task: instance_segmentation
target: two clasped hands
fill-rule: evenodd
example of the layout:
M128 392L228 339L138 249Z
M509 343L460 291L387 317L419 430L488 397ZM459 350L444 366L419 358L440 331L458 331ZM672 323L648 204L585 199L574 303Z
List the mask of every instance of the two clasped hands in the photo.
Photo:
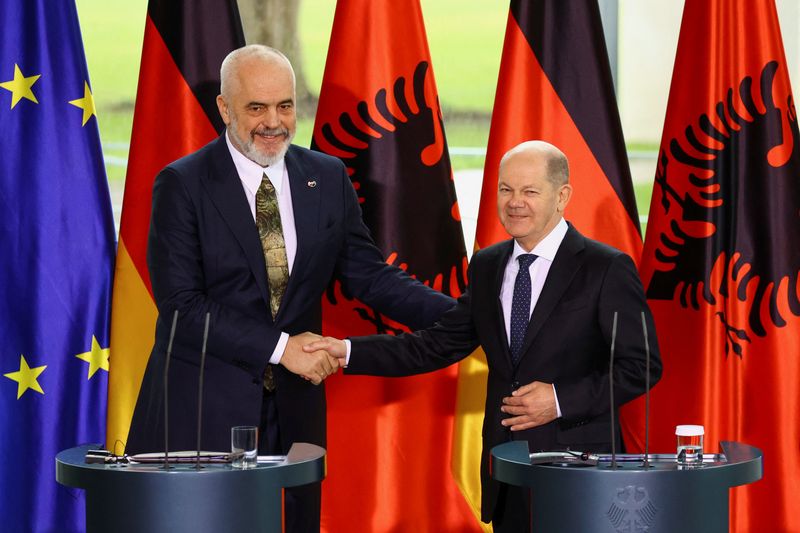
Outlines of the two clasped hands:
M289 337L289 339L280 363L290 371L317 385L329 376L335 373L341 368L345 366L346 346L344 341L331 337L325 337L309 332Z
M290 337L280 363L292 372L317 385L329 376L335 373L346 364L347 347L345 341L331 337L325 337L309 332ZM552 384L535 381L517 388L510 396L503 398L502 412L510 416L501 422L513 431L525 430L548 423L557 417L555 392Z

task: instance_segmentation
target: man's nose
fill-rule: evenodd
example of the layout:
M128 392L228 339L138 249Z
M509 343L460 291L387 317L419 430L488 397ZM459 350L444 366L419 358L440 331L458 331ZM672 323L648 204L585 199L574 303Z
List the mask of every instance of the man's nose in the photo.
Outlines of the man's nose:
M279 116L276 109L267 109L262 119L262 122L264 126L270 129L277 128L280 124Z
M517 194L513 194L510 198L508 203L510 207L522 207L524 206L524 202L522 200L522 196Z

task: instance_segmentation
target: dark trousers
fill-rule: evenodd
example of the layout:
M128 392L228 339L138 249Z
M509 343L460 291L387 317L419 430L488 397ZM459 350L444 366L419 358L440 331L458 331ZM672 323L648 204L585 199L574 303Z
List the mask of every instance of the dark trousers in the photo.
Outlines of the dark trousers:
M530 489L510 485L502 483L501 485L497 503L492 521L493 531L496 533L530 533Z
M320 531L321 482L307 485L284 489L284 520L286 533L316 533ZM283 450L280 443L280 431L278 423L278 414L274 394L265 391L262 402L261 418L259 430L259 444L258 449L260 455L284 455L289 450Z

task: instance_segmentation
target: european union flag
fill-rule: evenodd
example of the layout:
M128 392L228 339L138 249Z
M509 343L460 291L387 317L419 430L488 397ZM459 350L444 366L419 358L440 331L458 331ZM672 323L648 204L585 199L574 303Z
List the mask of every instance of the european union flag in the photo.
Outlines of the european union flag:
M14 532L65 532L85 530L83 493L56 484L54 457L60 450L89 442L104 442L109 340L109 307L115 240L108 186L104 170L94 105L75 4L72 0L1 0L0 5L0 488L0 530Z

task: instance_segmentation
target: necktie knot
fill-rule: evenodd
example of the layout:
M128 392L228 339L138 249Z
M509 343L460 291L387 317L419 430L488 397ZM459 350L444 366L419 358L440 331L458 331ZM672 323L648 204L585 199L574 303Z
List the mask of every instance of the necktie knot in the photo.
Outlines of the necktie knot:
M261 185L260 183L260 188L264 188L267 192L272 192L274 189L274 187L266 172L264 172L262 176Z
M517 257L519 263L520 269L526 269L530 267L530 266L537 257L539 257L534 254L522 254Z

